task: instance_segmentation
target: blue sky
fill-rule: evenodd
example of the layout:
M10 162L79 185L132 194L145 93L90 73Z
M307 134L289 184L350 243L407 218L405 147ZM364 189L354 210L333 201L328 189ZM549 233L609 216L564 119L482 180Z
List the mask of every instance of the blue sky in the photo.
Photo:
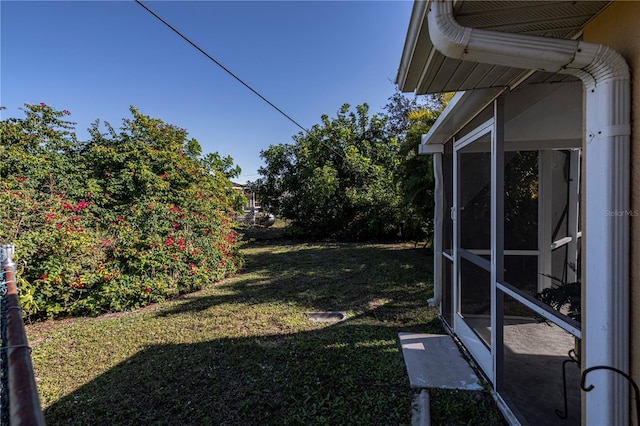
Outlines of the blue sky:
M214 152L231 156L243 171L237 182L258 179L257 170L263 163L258 154L271 145L290 142L300 129L234 79L133 1L2 1L0 5L0 105L6 107L1 119L24 116L18 108L25 103L46 103L56 108L69 110L80 140L88 139L87 129L97 118L119 128L123 119L130 117L129 106L133 105L145 114L186 129L202 145L203 153ZM372 112L380 112L392 94L412 6L409 1L156 1L146 0L145 4L304 127L308 128L319 122L322 113L333 117L342 104L369 104Z

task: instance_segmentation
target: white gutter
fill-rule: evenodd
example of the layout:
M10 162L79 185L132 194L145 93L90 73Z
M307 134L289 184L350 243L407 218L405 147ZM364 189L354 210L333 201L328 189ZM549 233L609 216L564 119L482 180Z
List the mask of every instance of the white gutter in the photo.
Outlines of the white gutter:
M585 224L586 250L583 262L586 266L586 279L583 285L585 315L583 321L583 369L604 364L629 373L629 196L630 88L628 67L624 59L614 50L602 45L577 41L499 32L462 27L454 20L452 2L439 0L430 2L428 16L430 38L435 48L447 57L481 63L575 75L583 81L585 88L586 110L586 132L585 155L586 159ZM594 385L593 390L584 394L586 399L586 423L592 425L618 425L629 424L629 384L622 378L604 370L588 375L586 385Z

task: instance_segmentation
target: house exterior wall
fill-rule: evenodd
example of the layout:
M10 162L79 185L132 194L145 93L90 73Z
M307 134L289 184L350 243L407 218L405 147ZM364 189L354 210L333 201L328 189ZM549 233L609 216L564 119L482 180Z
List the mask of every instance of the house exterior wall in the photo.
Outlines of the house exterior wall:
M640 262L634 260L640 256L640 215L640 181L640 27L637 22L640 15L640 2L630 1L619 1L612 4L608 7L584 28L584 40L588 42L599 43L610 47L616 50L626 59L631 71L631 158L630 231L631 235L630 248L630 368L632 376L636 382L640 383Z

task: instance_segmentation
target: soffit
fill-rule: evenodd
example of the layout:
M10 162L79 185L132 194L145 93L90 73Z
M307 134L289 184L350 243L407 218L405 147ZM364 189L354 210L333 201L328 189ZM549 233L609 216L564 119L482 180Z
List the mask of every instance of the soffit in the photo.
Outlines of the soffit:
M496 87L510 87L534 73L530 70L484 64L448 58L438 52L430 42L427 19L428 2L415 1L398 74L396 81L401 91L420 94L448 92ZM454 7L454 14L458 23L466 27L497 31L567 39L577 38L581 34L582 28L608 5L611 1L457 1ZM552 78L546 75L542 78Z

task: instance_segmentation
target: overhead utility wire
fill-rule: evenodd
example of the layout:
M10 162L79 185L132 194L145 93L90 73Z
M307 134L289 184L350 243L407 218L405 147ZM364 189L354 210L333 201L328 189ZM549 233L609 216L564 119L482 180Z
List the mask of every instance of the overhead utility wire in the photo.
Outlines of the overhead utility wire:
M137 3L186 41L212 61L221 68L256 95L301 129L306 133L309 133L309 131L283 111L250 86L231 71L219 62L197 45L175 28L149 8L139 0L135 0Z

